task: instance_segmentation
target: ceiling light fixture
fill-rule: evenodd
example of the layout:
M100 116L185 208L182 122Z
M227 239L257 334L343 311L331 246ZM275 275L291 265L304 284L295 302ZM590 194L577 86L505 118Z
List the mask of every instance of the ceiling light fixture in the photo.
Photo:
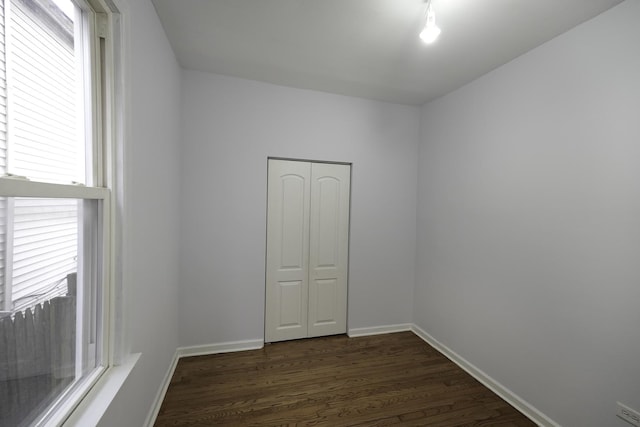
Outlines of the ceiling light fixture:
M420 33L420 37L424 42L428 44L433 43L437 39L441 32L441 29L436 25L435 20L435 14L433 10L432 4L432 0L428 0L427 4L426 17L426 22L424 28Z

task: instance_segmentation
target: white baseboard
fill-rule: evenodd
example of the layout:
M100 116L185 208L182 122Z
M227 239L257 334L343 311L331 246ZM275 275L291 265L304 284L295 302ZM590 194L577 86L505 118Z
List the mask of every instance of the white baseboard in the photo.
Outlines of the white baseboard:
M144 425L148 427L153 427L153 423L154 424L160 410L163 401L177 365L179 359L178 350L177 348L171 363L163 379L161 386L156 395L153 402L151 409L146 418Z
M161 386L155 398L151 409L148 415L144 425L148 427L152 427L155 422L159 412L177 365L180 358L186 357L206 355L258 349L264 347L264 340L249 340L245 341L238 341L204 345L181 347L177 348L172 361L166 373Z
M228 342L195 346L179 347L177 351L179 358L186 357L205 355L251 350L259 349L264 347L264 341L260 339L258 340L251 340Z
M381 326L362 328L357 328L349 329L347 333L349 337L354 337L374 335L390 333L398 332L411 331L412 329L412 324L405 324L387 325Z
M422 329L416 325L412 325L412 331L418 336L461 368L516 409L540 426L549 427L559 427L561 426L524 400L471 363L466 360L430 335Z

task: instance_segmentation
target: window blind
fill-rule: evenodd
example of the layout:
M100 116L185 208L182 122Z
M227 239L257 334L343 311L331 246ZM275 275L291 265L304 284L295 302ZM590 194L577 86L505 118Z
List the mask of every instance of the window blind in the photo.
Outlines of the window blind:
M65 183L82 180L77 164L84 162L83 144L77 130L77 91L80 87L74 48L74 23L50 0L3 0L2 5L0 84L0 171L27 177L34 181ZM16 198L9 204L8 199L0 200L0 293L0 310L8 308L15 312L58 295L66 294L66 275L77 271L78 209L77 200L58 199Z
M0 1L0 176L7 172L6 166L7 162L7 104L5 42L5 14L4 1ZM6 241L6 198L0 198L0 311L11 311L11 301L6 301L5 271L6 257L5 259Z
M81 180L77 175L76 167L78 156L79 137L76 133L76 70L73 41L73 25L71 19L60 13L53 15L49 2L29 0L11 0L10 25L22 31L10 31L9 49L10 107L11 132L10 137L10 172L35 180L64 183Z

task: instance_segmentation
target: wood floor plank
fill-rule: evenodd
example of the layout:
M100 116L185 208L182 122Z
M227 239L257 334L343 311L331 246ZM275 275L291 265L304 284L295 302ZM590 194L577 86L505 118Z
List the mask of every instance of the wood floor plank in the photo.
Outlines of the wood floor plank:
M391 425L414 426L536 426L532 422L411 332L353 338L334 336L269 344L259 350L184 358L179 361L155 424L159 427L174 426L297 426L384 426Z

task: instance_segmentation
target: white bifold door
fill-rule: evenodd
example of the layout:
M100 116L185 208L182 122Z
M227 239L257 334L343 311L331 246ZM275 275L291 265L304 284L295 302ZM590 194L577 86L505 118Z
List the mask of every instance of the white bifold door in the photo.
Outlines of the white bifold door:
M269 159L268 168L268 188L265 341L271 342L309 337L346 333L350 173L350 165L280 160Z

